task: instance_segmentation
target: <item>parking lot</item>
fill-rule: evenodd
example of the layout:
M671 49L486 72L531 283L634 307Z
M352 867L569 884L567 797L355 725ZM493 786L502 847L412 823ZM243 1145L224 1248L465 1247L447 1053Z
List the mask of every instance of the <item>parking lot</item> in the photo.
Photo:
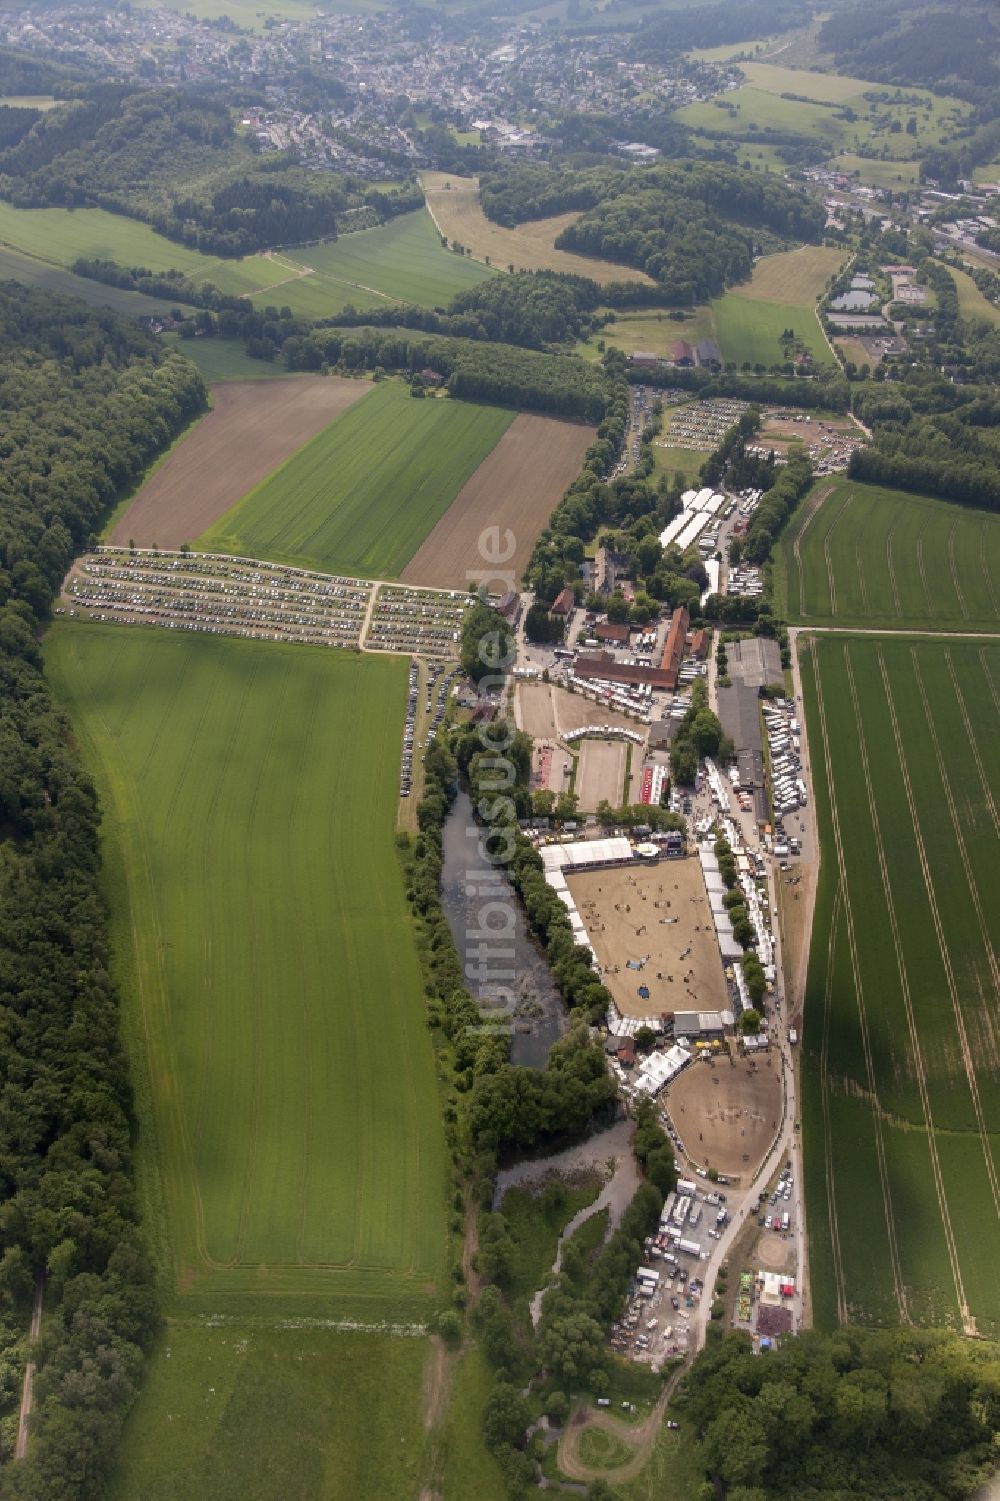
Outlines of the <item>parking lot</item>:
M726 1191L683 1178L664 1203L659 1230L645 1242L646 1262L639 1269L623 1316L612 1328L611 1346L617 1353L659 1369L664 1362L687 1353L694 1336L693 1327L703 1290L701 1267L710 1257L729 1219Z

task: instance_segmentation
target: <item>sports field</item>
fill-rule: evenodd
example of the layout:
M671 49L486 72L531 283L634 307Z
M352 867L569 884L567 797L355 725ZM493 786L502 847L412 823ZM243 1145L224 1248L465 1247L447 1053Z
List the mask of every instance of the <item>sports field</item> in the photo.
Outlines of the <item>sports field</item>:
M146 1221L163 1269L168 1311L260 1317L352 1317L364 1321L421 1317L443 1289L445 1153L431 1046L423 1016L421 979L393 845L406 677L406 660L60 621L45 639L46 666L100 790L115 958L140 1120L139 1166Z
M992 513L842 479L820 480L786 529L774 554L775 608L792 622L845 627L908 628L960 631L1000 631L1000 517Z
M396 578L463 487L514 420L514 412L444 398L413 400L404 386L386 382L325 429L198 538L199 548L258 557L325 570L385 578Z
M1000 1326L1000 1026L1000 914L994 869L1000 824L1000 765L993 751L1000 729L1000 643L833 637L814 639L802 661L822 859L808 978L802 1060L804 1133L814 1316L820 1327L842 1322L949 1324L995 1337Z
M575 212L527 222L510 230L487 219L480 205L478 180L440 172L423 172L421 180L430 213L441 234L469 248L474 258L505 270L554 270L588 277L602 284L625 280L649 282L650 278L640 271L602 260L556 249L554 241L564 228L580 216Z

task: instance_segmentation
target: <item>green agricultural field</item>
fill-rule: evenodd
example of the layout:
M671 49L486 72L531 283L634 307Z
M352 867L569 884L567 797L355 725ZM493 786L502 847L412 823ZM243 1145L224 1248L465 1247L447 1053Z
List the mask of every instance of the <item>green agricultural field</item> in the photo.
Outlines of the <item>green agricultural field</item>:
M32 257L58 265L69 266L80 256L117 260L120 264L142 266L157 274L173 269L192 276L217 264L216 259L171 241L141 222L95 208L66 209L56 208L21 209L0 201L0 243Z
M811 308L767 302L751 295L743 295L738 288L711 303L720 349L724 359L741 365L745 362L760 363L767 367L784 359L781 335L787 329L793 329L797 339L811 355L816 365L832 364L833 360L814 312Z
M100 791L115 953L140 1124L139 1173L148 1230L155 1241L169 1310L187 1316L421 1319L443 1292L445 1153L430 1037L424 1023L421 981L393 842L407 663L401 659L76 622L58 622L45 640L46 666Z
M238 381L281 378L293 379L298 377L277 364L252 358L247 355L242 341L215 337L205 338L181 339L177 334L165 334L161 336L163 342L174 346L198 367L209 384L225 381Z
M1000 516L928 498L856 483L842 477L832 481L820 480L784 532L774 555L775 610L789 620L804 625L1000 632Z
M514 412L444 398L413 400L405 386L386 382L328 426L197 540L202 549L259 557L331 571L395 579L461 489L513 421Z
M814 1316L822 1328L841 1322L947 1324L992 1337L1000 1330L1000 1286L994 1273L1000 1253L1000 1051L997 1007L1000 915L995 878L1000 768L992 749L1000 732L1000 641L817 637L803 649L803 680L821 847L823 852L808 975L802 1060L803 1116Z
M421 1379L430 1344L423 1338L337 1332L321 1328L270 1328L248 1323L200 1324L170 1320L150 1361L139 1400L126 1426L109 1501L319 1501L353 1501L369 1496L385 1501L414 1501L422 1486L426 1441L421 1422Z
M81 277L62 267L37 259L6 246L0 246L0 280L15 280L28 286L42 288L50 292L76 297L94 307L108 307L128 317L161 314L178 304L176 299L153 298L140 293L110 287L89 278Z
M293 311L301 298L327 298L333 312L352 302L358 309L381 304L388 300L427 306L444 306L458 293L475 286L496 273L481 264L445 249L426 208L397 217L378 227L347 234L334 242L290 251L280 257L291 267L311 268L313 275L285 284L282 295L292 299Z

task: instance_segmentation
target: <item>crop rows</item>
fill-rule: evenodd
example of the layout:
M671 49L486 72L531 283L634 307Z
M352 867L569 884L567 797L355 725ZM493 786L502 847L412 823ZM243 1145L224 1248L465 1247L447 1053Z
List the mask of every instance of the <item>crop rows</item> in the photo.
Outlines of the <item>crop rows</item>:
M969 631L1000 630L1000 516L862 484L840 479L819 506L805 506L784 534L776 561L776 603L788 611L788 618L806 624Z
M1000 706L990 687L1000 679L1000 646L955 642L885 640L829 639L813 644L803 665L808 711L816 739L814 764L823 861L808 982L803 1088L807 1155L815 1168L808 1181L815 1309L819 1323L839 1320L944 1322L988 1334L1000 1326L1000 1298L990 1271L1000 1253L1000 1186L995 1125L1000 1105L1000 1014L996 951L1000 938L1000 908L993 879L1000 772L986 750L1000 728Z

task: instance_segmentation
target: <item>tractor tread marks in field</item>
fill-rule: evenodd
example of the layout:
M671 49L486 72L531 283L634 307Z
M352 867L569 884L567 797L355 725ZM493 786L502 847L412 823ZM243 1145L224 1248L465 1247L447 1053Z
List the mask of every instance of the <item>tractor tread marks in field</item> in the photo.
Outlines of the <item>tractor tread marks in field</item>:
M885 691L896 748L904 783L921 869L949 991L959 1041L995 1207L1000 1215L1000 1183L990 1147L990 1136L979 1092L974 1062L966 1031L950 954L938 905L929 862L904 750L889 678L882 650L879 645L876 650Z
M835 530L854 500L853 493L847 497L824 536L823 545L823 553L827 573L830 602L830 610L831 618L837 617L837 601L835 568L830 547L830 541Z
M819 489L809 500L806 511L794 535L792 547L798 581L799 603L799 613L804 619L806 616L805 599L805 581L801 553L801 546L805 535L825 501L833 491L833 485L828 485Z
M895 953L896 964L906 1016L915 1075L924 1118L934 1183L963 1329L966 1334L975 1334L975 1328L966 1297L957 1245L947 1200L944 1177L939 1158L936 1131L919 1032L914 1012L907 968L892 892L892 883L878 812L878 805L871 773L866 739L862 733L858 740L870 813ZM845 650L845 660L855 721L859 725L863 722L849 646Z
M950 574L962 617L966 621L969 617L969 613L961 587L960 579L955 556L955 539L958 523L956 522L951 528L948 535L947 549Z
M827 952L827 963L821 1036L820 1069L820 1095L823 1120L824 1154L827 1206L836 1295L837 1317L840 1324L845 1325L850 1321L846 1293L846 1283L840 1239L835 1184L835 1158L833 1148L833 1130L830 1117L829 1084L829 1038L834 967L834 951L843 902L843 887L839 883L832 907Z
M845 855L835 788L820 664L817 660L816 689L827 784L840 884L844 894L844 906L859 1022L859 1032L864 1056L870 1096L873 1102L872 1117L876 1156L881 1186L894 1291L900 1320L910 1323L906 1291L902 1276L883 1131L883 1124L868 1026L847 875Z
M923 547L923 533L916 539L916 556L927 615L933 618L935 611L929 588L924 564Z
M893 521L887 533L885 545L888 576L893 600L894 612L897 618L902 618L902 611L892 551L893 538L900 519L901 512Z
M987 552L986 544L989 531L989 522L984 520L980 530L980 548L979 557L981 571L986 583L994 614L1000 617L1000 607L994 587Z
M968 710L954 666L954 662L950 650L946 650L944 656L967 738L967 742L974 760L985 799L996 833L1000 838L1000 818L980 754L978 742L969 717ZM981 659L985 649L980 652Z

